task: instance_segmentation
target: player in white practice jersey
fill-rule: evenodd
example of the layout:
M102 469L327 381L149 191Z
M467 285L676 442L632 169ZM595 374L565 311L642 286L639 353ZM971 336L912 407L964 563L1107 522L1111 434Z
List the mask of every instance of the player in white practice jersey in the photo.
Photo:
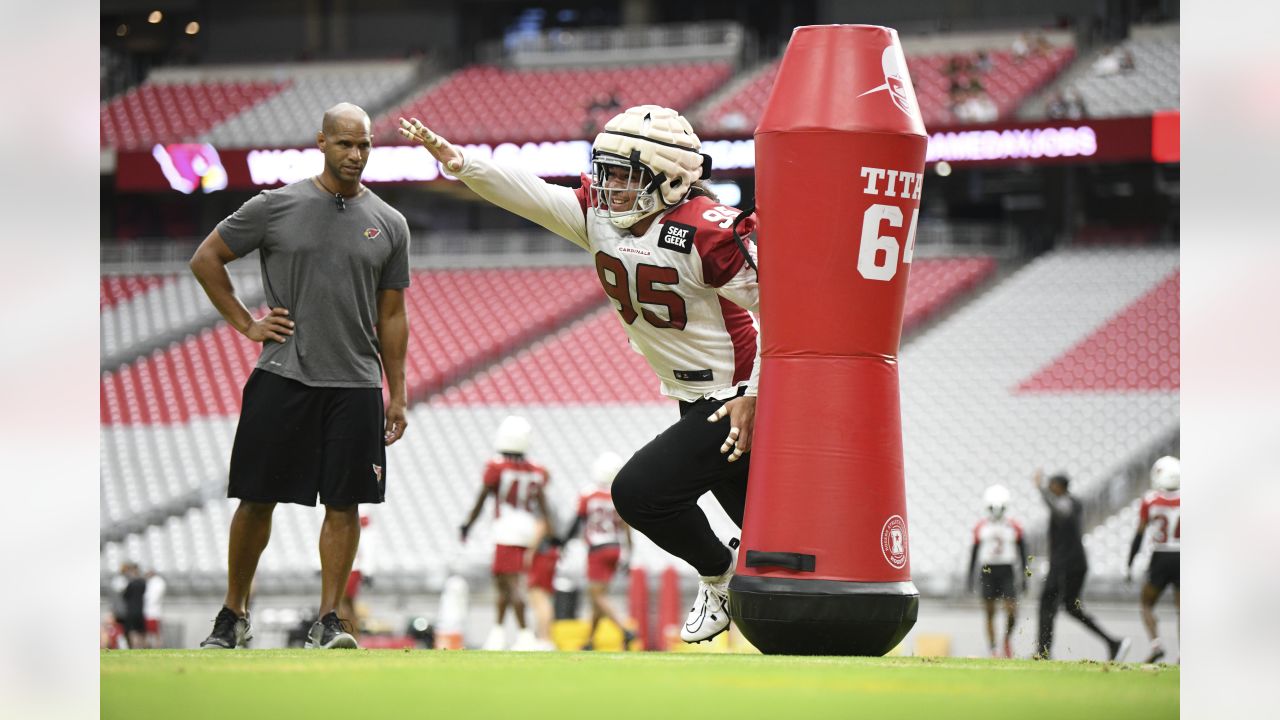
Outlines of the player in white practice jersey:
M976 524L967 580L968 589L972 591L975 572L980 567L980 580L986 620L986 627L990 657L997 657L997 646L994 620L997 600L1002 600L1007 616L1007 621L1002 650L1003 657L1012 657L1011 637L1016 623L1018 589L1026 590L1027 581L1026 571L1027 558L1022 526L1007 514L1010 493L1003 485L993 485L984 492L985 517Z
M618 515L611 498L610 487L623 462L622 458L610 451L599 455L592 466L592 483L582 490L573 524L565 534L565 542L571 539L581 530L588 549L587 571L588 593L591 602L590 631L582 650L593 650L595 633L601 620L609 618L623 631L623 649L628 650L636 636L627 626L624 618L613 606L607 596L608 587L623 561L624 548L628 559L632 550L629 529Z
M736 537L726 544L715 535L696 500L710 490L731 518L741 527L757 389L759 363L757 321L759 296L753 244L744 238L754 230L755 220L719 202L702 183L712 164L690 124L676 111L651 104L628 108L609 121L593 142L591 175L576 189L549 184L524 169L498 164L479 152L463 152L416 120L401 119L401 134L424 145L441 164L480 196L559 235L592 254L598 277L635 349L645 357L660 381L662 393L680 402L681 419L627 460L612 485L612 498L622 519L661 547L692 565L703 580L681 635L687 643L707 640L728 628L727 588L736 558Z
M1177 457L1163 456L1156 461L1151 470L1152 490L1143 496L1140 507L1138 527L1131 546L1127 567L1126 580L1130 579L1134 560L1140 549L1144 536L1150 531L1152 551L1147 577L1141 591L1141 616L1151 641L1151 651L1145 662L1153 663L1161 660L1166 653L1160 637L1154 607L1166 587L1172 584L1175 603L1180 613L1180 461Z
M507 416L499 426L495 439L495 450L501 455L487 463L483 475L483 483L469 516L459 530L464 543L490 495L495 499L492 529L495 549L492 571L497 592L496 621L484 645L485 650L507 649L504 623L508 607L513 611L518 630L513 650L531 650L539 647L534 634L527 626L523 581L539 539L539 528L549 526L549 519L544 490L549 477L547 469L526 459L532 429L527 420L518 416Z

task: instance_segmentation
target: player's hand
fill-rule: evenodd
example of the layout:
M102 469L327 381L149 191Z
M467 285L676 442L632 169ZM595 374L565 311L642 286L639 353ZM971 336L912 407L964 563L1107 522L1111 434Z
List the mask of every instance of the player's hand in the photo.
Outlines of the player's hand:
M1044 474L1042 468L1037 468L1033 474L1033 483L1036 489L1038 490L1042 488L1044 479Z
M407 428L406 409L404 402L399 400L392 400L387 407L384 436L384 444L389 447L402 437Z
M294 322L288 319L289 310L281 307L270 308L269 313L261 318L252 320L250 324L243 333L246 337L255 342L265 342L269 340L282 343L293 334Z
M401 116L399 131L401 135L410 140L419 143L426 148L437 161L444 165L449 172L456 173L462 169L464 159L462 153L443 138L436 134L424 125L416 118L407 120Z
M727 462L734 462L745 454L750 451L754 424L756 397L750 396L743 396L732 399L725 403L714 413L707 418L707 422L718 422L727 416L729 420L729 433L720 448L722 454L728 453Z

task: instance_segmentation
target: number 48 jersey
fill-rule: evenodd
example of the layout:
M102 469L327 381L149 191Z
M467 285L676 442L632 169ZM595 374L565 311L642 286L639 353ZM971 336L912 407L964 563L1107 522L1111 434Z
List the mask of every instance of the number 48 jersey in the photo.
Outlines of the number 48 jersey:
M758 370L758 324L752 313L758 311L759 295L756 275L731 233L740 211L700 195L658 214L641 237L616 227L587 202L588 177L577 190L549 184L521 168L502 166L469 151L458 177L485 199L549 229L591 253L599 280L634 348L644 356L660 380L663 394L691 402L707 395L723 399L734 396L740 384L748 384L747 394L754 395ZM739 231L745 237L755 229L754 217L739 222ZM754 245L744 237L745 248L754 255Z

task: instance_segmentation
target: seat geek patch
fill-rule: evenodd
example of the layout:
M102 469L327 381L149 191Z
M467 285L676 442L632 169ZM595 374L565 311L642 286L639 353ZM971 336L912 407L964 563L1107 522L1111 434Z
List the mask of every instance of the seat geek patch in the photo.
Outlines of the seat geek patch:
M692 251L696 228L692 226L674 222L666 222L661 236L657 244L660 248L688 254Z

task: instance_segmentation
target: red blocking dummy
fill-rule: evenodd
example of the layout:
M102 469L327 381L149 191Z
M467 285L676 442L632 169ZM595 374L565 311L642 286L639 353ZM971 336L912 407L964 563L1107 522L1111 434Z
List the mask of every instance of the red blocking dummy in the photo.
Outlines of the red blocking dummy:
M730 613L747 639L765 653L882 655L895 647L915 623L919 599L910 574L898 384L897 355L923 175L927 138L895 30L872 25L802 26L794 31L756 133L762 345L761 378L741 549L730 591Z

